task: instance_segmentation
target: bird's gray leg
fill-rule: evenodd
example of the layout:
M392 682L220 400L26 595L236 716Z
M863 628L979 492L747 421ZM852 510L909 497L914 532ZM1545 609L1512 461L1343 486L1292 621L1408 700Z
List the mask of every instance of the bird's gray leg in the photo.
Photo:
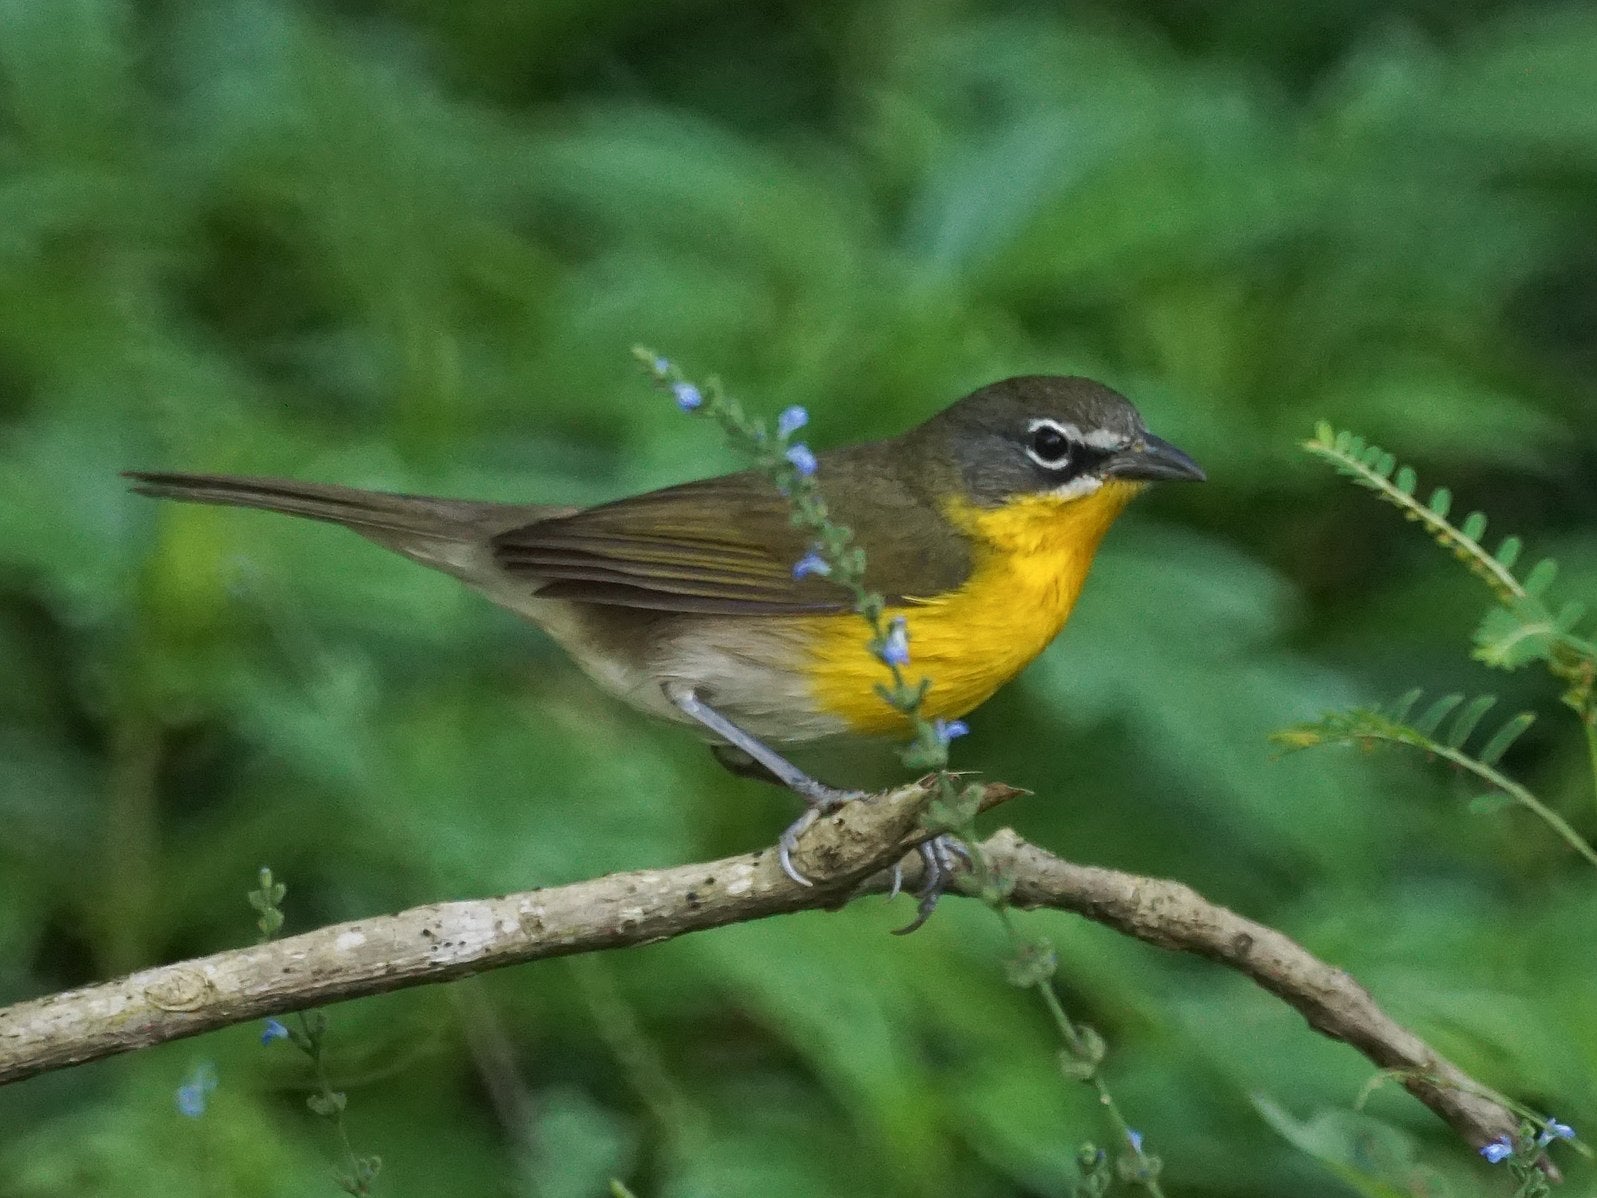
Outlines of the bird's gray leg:
M664 689L667 698L682 712L747 757L763 771L803 799L807 808L804 814L784 831L779 841L779 859L783 870L796 884L813 885L793 864L791 859L799 837L820 817L861 796L861 792L837 790L813 779L766 745L699 698L692 688L668 684Z
M711 754L717 763L734 776L755 780L776 786L784 786L782 780L765 767L742 751L728 744L714 743L709 746Z
M698 697L692 689L667 686L666 693L671 702L686 715L712 732L748 758L763 771L810 803L835 805L858 796L858 792L847 792L831 788L811 777Z

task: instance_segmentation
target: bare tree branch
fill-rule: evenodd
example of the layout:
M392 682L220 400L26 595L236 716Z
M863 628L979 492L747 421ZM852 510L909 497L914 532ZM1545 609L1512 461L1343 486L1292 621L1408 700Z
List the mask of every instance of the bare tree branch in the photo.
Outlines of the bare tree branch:
M884 889L888 867L926 837L920 826L927 790L913 785L848 807L818 822L803 838L798 861L816 885L802 888L783 875L771 851L662 870L639 871L497 898L434 904L138 972L125 978L0 1008L0 1084L274 1014L447 979L536 959L657 942L682 934L797 910L840 906L854 895ZM1385 1014L1366 991L1346 973L1319 960L1281 933L1211 903L1183 884L1065 862L1004 829L982 845L993 864L1014 878L1016 904L1069 910L1159 947L1201 955L1239 971L1301 1012L1316 1030L1352 1045L1381 1068L1400 1071L1409 1090L1475 1147L1518 1128L1518 1119L1490 1092ZM983 806L992 806L1017 792L990 783Z
M1477 1148L1502 1134L1515 1135L1521 1122L1492 1092L1435 1051L1424 1040L1392 1019L1351 975L1320 960L1284 934L1210 902L1182 883L1071 863L1029 844L1005 828L984 843L984 851L1017 879L1012 901L1019 906L1070 910L1150 944L1206 957L1240 972L1299 1011L1316 1031L1351 1045L1380 1067L1395 1072L1406 1088Z

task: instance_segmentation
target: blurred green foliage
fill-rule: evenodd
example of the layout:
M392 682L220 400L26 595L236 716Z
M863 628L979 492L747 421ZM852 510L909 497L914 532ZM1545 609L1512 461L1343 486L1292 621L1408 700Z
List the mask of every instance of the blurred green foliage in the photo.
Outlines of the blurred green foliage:
M1529 672L1485 680L1466 652L1481 600L1424 539L1296 454L1317 417L1374 437L1562 562L1569 596L1597 591L1597 248L1597 12L1532 2L1006 4L557 0L0 0L0 672L0 1002L253 937L245 893L263 863L289 882L288 931L401 906L717 855L769 842L792 814L781 795L722 776L688 736L647 725L596 694L541 636L455 586L329 528L128 498L115 472L128 466L230 470L505 499L587 502L727 468L731 457L636 378L626 347L645 340L766 408L807 404L819 445L900 430L976 384L1023 371L1089 372L1135 397L1154 428L1206 464L1212 483L1150 497L1115 532L1062 641L975 718L956 760L1037 792L1007 812L1025 834L1076 858L1178 877L1304 940L1472 1072L1586 1131L1597 1126L1597 1008L1584 932L1597 918L1590 870L1526 814L1465 815L1460 787L1416 761L1315 755L1272 761L1269 730L1406 689L1481 691L1546 714L1505 760L1590 840L1596 824L1583 743ZM1064 1195L1079 1143L1104 1134L1088 1090L1059 1076L1044 1013L1002 979L1003 932L976 904L952 902L908 941L884 936L906 912L870 903L333 1008L328 1061L356 1144L385 1158L381 1194L596 1195L619 1175L640 1195ZM1393 1087L1350 1113L1370 1067L1240 979L1063 917L1031 916L1058 944L1070 1006L1108 1036L1113 1089L1185 1196L1504 1193L1507 1183ZM305 1106L302 1062L244 1028L0 1089L0 1196L329 1193L332 1146ZM201 1060L219 1077L202 1119L181 1117L172 1094Z

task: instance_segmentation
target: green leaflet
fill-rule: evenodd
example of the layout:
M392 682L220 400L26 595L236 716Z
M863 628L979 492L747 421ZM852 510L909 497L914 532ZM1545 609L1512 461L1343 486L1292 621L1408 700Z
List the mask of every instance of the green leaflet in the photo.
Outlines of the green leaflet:
M1496 668L1512 670L1549 657L1559 638L1558 630L1550 614L1540 601L1527 596L1507 606L1490 608L1484 615L1474 635L1474 653L1478 660Z

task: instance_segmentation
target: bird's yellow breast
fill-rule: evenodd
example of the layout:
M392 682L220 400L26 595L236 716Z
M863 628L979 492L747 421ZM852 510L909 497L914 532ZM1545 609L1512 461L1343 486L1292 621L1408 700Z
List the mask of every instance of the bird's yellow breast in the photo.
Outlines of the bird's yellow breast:
M994 510L955 504L946 514L975 543L972 574L960 589L893 608L889 615L902 615L908 624L910 663L903 673L911 684L923 677L932 680L923 713L928 717L955 718L971 711L1022 670L1061 630L1075 603L1103 535L1140 486L1111 481L1091 495L1067 501L1050 495L1027 496ZM904 732L905 722L873 689L884 680L884 667L864 647L863 626L858 617L838 615L808 619L811 688L818 707L844 720L859 735Z

